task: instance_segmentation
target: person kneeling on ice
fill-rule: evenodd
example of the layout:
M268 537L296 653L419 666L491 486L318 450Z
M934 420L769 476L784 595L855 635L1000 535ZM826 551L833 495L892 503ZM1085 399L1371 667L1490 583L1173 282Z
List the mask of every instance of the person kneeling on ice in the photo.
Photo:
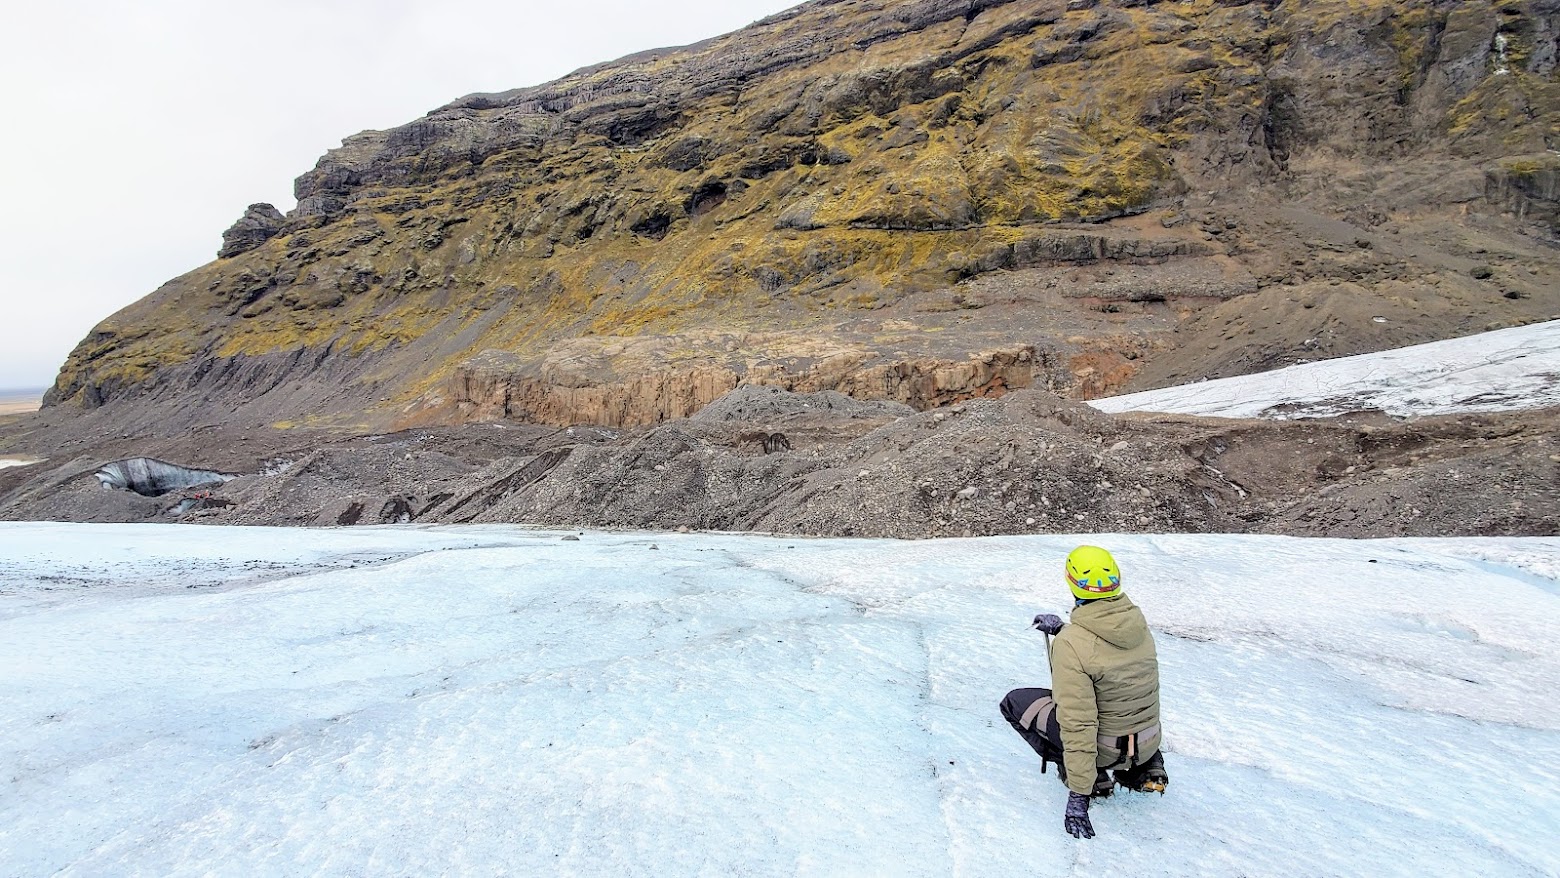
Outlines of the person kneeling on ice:
M1079 546L1066 560L1066 578L1076 599L1069 625L1053 614L1036 615L1032 625L1046 634L1054 690L1027 688L1011 690L1000 704L1003 716L1042 758L1042 774L1053 761L1069 791L1063 827L1076 838L1093 838L1094 832L1088 813L1091 797L1109 796L1117 783L1131 790L1164 793L1168 780L1161 751L1158 666L1155 646L1142 612L1122 593L1120 571L1109 552L1094 546Z

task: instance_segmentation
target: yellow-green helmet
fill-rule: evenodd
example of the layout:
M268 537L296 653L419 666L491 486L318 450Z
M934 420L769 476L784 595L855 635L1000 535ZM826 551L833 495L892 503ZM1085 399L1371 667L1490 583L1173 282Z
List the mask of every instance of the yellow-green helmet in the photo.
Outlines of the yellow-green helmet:
M1068 555L1066 563L1066 576L1073 594L1079 599L1090 600L1114 596L1120 593L1120 571L1111 554L1103 548L1092 546L1079 546Z

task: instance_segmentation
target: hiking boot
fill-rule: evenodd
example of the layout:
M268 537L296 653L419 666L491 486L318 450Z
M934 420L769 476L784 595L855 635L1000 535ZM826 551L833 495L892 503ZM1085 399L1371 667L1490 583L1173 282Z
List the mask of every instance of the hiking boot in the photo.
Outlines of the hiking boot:
M1110 796L1114 791L1115 783L1104 770L1098 770L1091 797L1095 798L1102 798Z
M1119 770L1115 772L1115 782L1126 788L1139 792L1156 792L1163 794L1168 784L1168 778L1161 753L1157 751L1149 760L1129 770Z

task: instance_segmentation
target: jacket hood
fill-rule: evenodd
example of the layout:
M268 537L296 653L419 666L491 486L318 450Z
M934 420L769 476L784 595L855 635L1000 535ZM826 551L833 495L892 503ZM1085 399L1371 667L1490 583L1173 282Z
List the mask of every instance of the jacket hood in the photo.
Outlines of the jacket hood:
M1122 650L1138 647L1148 636L1148 628L1142 612L1124 594L1116 597L1089 601L1075 608L1070 615L1070 623L1078 625L1112 646Z

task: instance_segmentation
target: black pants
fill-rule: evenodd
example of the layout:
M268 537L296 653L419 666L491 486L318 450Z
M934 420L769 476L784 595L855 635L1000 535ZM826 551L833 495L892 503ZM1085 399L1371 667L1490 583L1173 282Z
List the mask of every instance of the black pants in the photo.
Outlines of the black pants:
M1065 782L1066 778L1063 757L1064 751L1051 690L1042 688L1023 688L1010 691L1001 702L1001 711L1004 717L1044 761L1057 764L1059 777Z

